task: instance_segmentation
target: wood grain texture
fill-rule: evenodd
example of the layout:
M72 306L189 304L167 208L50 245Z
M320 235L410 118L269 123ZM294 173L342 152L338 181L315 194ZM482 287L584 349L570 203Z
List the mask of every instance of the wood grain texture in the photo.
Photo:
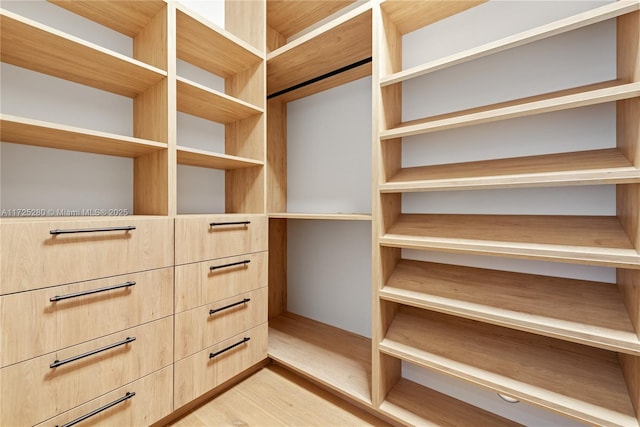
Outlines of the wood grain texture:
M267 217L263 215L186 215L175 217L175 264L177 265L263 251L268 249ZM240 222L249 221L248 225L210 226L210 223Z
M259 166L264 165L261 161L223 154L220 154L192 148L177 146L177 164L224 170L229 170Z
M452 215L430 214L403 214L387 233L380 238L380 243L386 246L422 249L432 249L457 252L557 261L638 269L640 265L640 256L631 243L616 217L594 216L541 216L519 215Z
M262 109L266 106L266 68L263 60L246 68L242 71L235 74L225 79L225 89L226 93L234 97L245 101Z
M134 97L160 81L166 76L166 72L147 64L87 42L7 11L3 10L0 17L2 49L0 53L2 61L14 65L99 89L130 97ZM63 56L65 60L59 60Z
M180 265L175 268L175 312L178 313L257 289L267 285L267 274L268 252L263 252L245 254L238 256L226 258L221 258L209 261ZM248 263L219 268L224 265L247 261ZM209 269L212 267L219 267L213 270Z
M262 425L277 426L305 426L314 427L337 426L387 426L387 424L365 412L350 405L340 398L278 365L270 365L249 377L234 387L222 393L184 417L171 424L172 427L190 427L208 425L231 426L258 426Z
M134 58L164 70L168 70L169 59L168 18L168 12L169 8L165 4L133 38L133 56ZM135 7L136 3L130 4L130 7ZM121 3L128 3L128 2L118 2Z
M253 168L248 168L229 170L226 173L225 188L225 212L229 214L243 213L264 214L266 207L266 195L265 172L263 167L255 167Z
M588 151L542 155L438 165L403 168L379 187L381 192L411 192L433 190L458 190L525 187L615 184L640 183L640 168L633 166L625 155L615 149L601 149ZM385 141L387 145L393 145L396 149L400 148L398 143Z
M86 129L3 114L0 118L0 139L5 142L59 149L133 158L166 148L166 144L154 141Z
M165 318L81 344L67 348L3 368L0 375L0 391L2 395L0 402L0 423L7 426L34 425L123 385L172 364L173 330L173 317ZM48 367L56 360L62 360L122 341L128 337L136 337L135 341L56 368ZM112 375L103 375L106 371Z
M640 358L636 356L632 356L625 354L619 354L620 363L626 380L632 402L636 412L636 416L640 424L640 380L639 382L640 374Z
M169 164L170 150L163 150L135 158L134 163L134 213L137 215L168 215L170 208L170 200L169 196L172 184L169 174L172 166Z
M182 360L177 361L174 365L174 407L178 408L186 404L212 389L253 366L259 363L267 357L267 324L265 323L257 327L230 338ZM210 354L224 349L243 340L246 336L250 340L214 358L209 358Z
M494 41L440 58L393 74L380 79L381 86L391 85L412 79L423 75L477 59L503 51L521 46L581 28L590 25L638 10L639 6L638 2L634 0L628 1L622 0L589 10L572 16ZM629 40L625 36L623 40Z
M412 425L426 425L472 427L481 425L488 426L516 426L520 424L508 420L459 400L450 397L405 379L401 379L393 388L380 408L382 412L392 417L398 422L404 424L408 423ZM425 402L430 402L426 406Z
M153 18L165 7L166 3L160 0L114 1L95 1L65 0L47 0L52 3L107 27L133 38L141 32Z
M337 213L333 214L321 213L293 213L286 212L282 213L270 213L269 218L292 219L315 220L361 221L371 221L372 217L368 214L361 214Z
M2 333L0 337L0 366L5 366L86 341L161 318L173 314L173 267L165 268L86 282L0 296L0 318L2 326ZM133 286L52 302L49 298L94 290L121 284L134 281Z
M181 112L196 116L204 119L224 124L244 119L253 115L263 113L263 109L257 107L241 100L216 91L199 84L180 77L177 77L177 110Z
M617 68L618 78L630 82L636 82L640 81L640 11L624 15L617 18Z
M136 426L149 425L171 413L173 405L172 399L173 389L173 367L167 367L160 370L77 407L36 426L41 427L56 425L64 425L124 396L128 393L136 393L132 398L90 418L92 425L108 427L117 425L124 426Z
M266 27L266 43L267 53L275 50L285 45L287 41L286 38L279 33L268 25Z
M389 354L450 375L488 387L564 415L586 422L603 425L637 426L638 424L618 360L615 353L491 325L406 307L399 312L381 345L381 350ZM460 345L463 341L465 351L460 351Z
M330 16L354 2L354 0L332 0L328 1L310 0L301 1L281 0L268 0L266 3L266 16L268 25L285 39L291 37Z
M380 136L383 140L392 139L462 127L527 116L581 107L632 98L640 96L640 83L622 83L615 81L602 83L541 95L526 98L432 117L404 123L397 127L381 132Z
M268 279L269 292L268 315L269 321L274 318L281 315L286 312L287 306L287 220L283 219L269 218L269 256Z
M269 323L269 357L278 363L333 390L367 406L371 406L371 341L364 337L290 313L286 313L276 318L272 318Z
M285 212L287 205L287 104L276 99L277 100L269 100L267 104L267 148L266 152L267 162L267 212Z
M0 224L0 241L1 245L0 294L18 292L134 272L172 266L174 257L173 230L173 220L168 218L115 217L104 219L50 218L40 221L30 219L26 221L4 219ZM136 230L124 231L51 235L49 230L115 227L136 226Z
M225 0L225 28L231 33L237 36L251 45L261 52L265 52L266 48L266 27L267 23L266 8L266 1Z
M371 56L371 4L365 4L350 12L269 54L267 58L267 79L268 85L267 92L271 94L351 64Z
M262 61L262 52L227 31L218 27L202 17L177 3L176 18L176 40L177 58L185 61L225 78L242 71L250 66Z
M380 293L382 299L458 316L610 350L640 355L640 342L625 308L623 299L615 284L594 282L442 264L409 260L402 260L396 267Z
M487 0L475 1L458 1L436 0L426 2L419 0L387 0L381 3L382 9L390 18L398 28L402 35L406 34L461 12L485 2Z

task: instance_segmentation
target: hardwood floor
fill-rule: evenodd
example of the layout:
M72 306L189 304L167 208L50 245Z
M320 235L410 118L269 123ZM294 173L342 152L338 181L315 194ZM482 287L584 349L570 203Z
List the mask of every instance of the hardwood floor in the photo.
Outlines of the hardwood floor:
M324 427L331 426L388 426L384 422L364 411L350 405L326 391L277 365L269 365L168 426L175 427L224 426L243 426L310 426Z

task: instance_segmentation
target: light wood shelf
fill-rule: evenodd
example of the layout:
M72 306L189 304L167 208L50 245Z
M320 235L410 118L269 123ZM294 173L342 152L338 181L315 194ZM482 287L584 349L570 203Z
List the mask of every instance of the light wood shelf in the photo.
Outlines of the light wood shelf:
M269 320L269 337L268 354L271 359L284 366L364 405L371 407L371 343L370 339L291 313L285 313L277 317Z
M188 62L224 78L232 76L262 61L263 57L262 53L257 49L231 33L219 27L181 5L176 4L176 52L177 58Z
M370 214L364 214L332 213L297 213L284 212L280 213L269 213L269 218L284 219L322 220L359 221L371 221L372 217Z
M224 170L232 170L258 166L263 166L264 162L262 161L224 154L215 153L183 146L177 146L177 163L181 165L185 165Z
M613 18L640 9L640 4L635 0L621 0L548 24L469 49L384 77L380 77L380 85L384 87L412 79L429 73L513 48L531 43Z
M51 148L133 158L167 148L166 144L153 141L69 126L9 115L4 114L0 116L0 141Z
M159 13L165 6L166 2L159 0L151 0L128 2L119 0L113 1L98 1L92 0L88 1L74 0L47 0L58 6L126 35L130 37L135 37L142 31L155 15Z
M391 247L440 250L444 251L534 259L635 269L640 269L640 254L635 250L617 217L597 216L472 215L460 214L401 214L397 220L379 240L381 245Z
M82 40L7 11L2 10L0 24L2 28L1 37L1 61L7 63L92 87L132 98L143 92L166 77L166 72L147 64Z
M379 186L381 193L414 192L436 190L459 190L526 187L583 185L640 183L640 169L634 167L628 159L616 149L606 149L502 159L427 166L404 168L386 182Z
M267 93L270 95L371 57L372 36L371 29L371 4L367 3L345 14L325 25L291 42L267 55ZM341 78L337 84L347 83ZM324 86L319 90L325 90L329 88Z
M384 0L381 4L381 8L397 28L401 35L409 33L423 27L457 14L483 3L488 0L453 1L443 0L436 0L427 2L419 1L408 2L404 1Z
M418 426L430 425L447 426L515 426L519 424L500 417L491 413L403 378L401 378L390 391L385 400L380 406L380 411L401 423Z
M539 114L564 110L632 98L640 96L640 82L626 83L617 80L601 83L521 99L427 118L403 123L394 128L379 132L381 140L386 140L405 137L456 128Z
M385 300L445 313L610 350L640 355L640 340L634 329L617 285L587 281L425 262L403 259L397 264L385 286L380 291L380 297Z
M582 421L602 425L639 426L616 354L612 352L473 321L403 306L396 315L379 347L383 353L435 370L476 383ZM460 344L464 343L462 352Z
M280 37L287 39L295 35L317 23L327 18L353 3L356 0L303 1L269 0L267 3L267 23L271 30L277 32Z
M204 86L181 77L177 77L177 110L181 112L193 115L208 120L225 124L230 123L250 117L250 116L263 113L263 109L241 100L208 88Z

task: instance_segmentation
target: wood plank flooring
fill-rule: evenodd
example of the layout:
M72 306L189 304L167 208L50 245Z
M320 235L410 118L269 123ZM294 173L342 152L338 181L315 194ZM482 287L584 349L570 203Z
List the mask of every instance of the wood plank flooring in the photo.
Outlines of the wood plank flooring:
M364 411L351 405L312 383L277 365L269 365L168 426L175 427L226 426L234 427L269 426L307 426L311 427L344 426L388 426L384 422Z

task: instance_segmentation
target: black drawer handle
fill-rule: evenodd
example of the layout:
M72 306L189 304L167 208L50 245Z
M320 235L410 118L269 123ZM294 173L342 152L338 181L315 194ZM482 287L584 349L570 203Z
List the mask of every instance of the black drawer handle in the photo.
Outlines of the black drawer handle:
M210 271L213 271L217 269L225 268L234 266L239 265L247 264L251 262L250 260L242 260L244 261L235 262L217 266L212 266L210 267Z
M73 298L111 290L128 287L135 285L137 283L134 281L131 281L120 284L91 290L89 290L75 293L59 296L50 297L50 301L53 302Z
M219 355L232 349L249 341L251 339L248 337L244 337L242 340L236 343L214 353L210 353L209 357L210 359L214 358Z
M136 337L127 337L127 338L119 342L82 354L60 361L56 359L50 366L50 368L55 368L60 366L83 358L105 351L119 346L124 345L136 340Z
M97 228L75 229L62 229L50 230L50 234L53 235L66 234L83 233L102 232L125 231L135 230L137 226L122 226L118 227L111 227Z
M117 399L80 417L72 421L61 426L56 425L55 427L70 427L83 421L118 404L127 400L135 396L136 392L127 392L124 396Z
M212 315L216 313L233 307L244 304L250 301L250 299L248 298L244 298L243 300L236 302L220 308L216 309L212 309L209 311L209 315Z
M210 227L221 226L240 225L249 225L250 223L250 221L240 221L236 222L212 222L208 225L210 225Z

